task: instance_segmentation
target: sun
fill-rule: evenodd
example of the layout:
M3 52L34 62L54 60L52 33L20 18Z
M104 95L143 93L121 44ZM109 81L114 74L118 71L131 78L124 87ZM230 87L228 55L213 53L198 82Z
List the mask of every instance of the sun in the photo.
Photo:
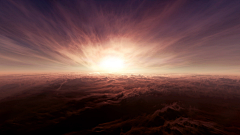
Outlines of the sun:
M121 71L124 67L124 63L123 59L116 57L106 57L102 59L99 65L99 67L101 71L110 72L117 72Z

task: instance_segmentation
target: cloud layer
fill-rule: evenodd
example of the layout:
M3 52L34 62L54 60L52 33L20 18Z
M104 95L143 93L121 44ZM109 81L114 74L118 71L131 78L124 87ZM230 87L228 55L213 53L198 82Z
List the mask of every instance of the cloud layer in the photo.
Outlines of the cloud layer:
M51 75L46 74L42 75L34 75L0 76L2 82L0 86L1 99L0 102L0 134L41 134L49 132L57 134L240 134L240 128L239 115L240 105L239 103L240 95L239 91L240 87L240 81L239 77L229 76L221 76L181 75L169 76L165 75L157 76L125 75L109 75L59 74L53 74Z

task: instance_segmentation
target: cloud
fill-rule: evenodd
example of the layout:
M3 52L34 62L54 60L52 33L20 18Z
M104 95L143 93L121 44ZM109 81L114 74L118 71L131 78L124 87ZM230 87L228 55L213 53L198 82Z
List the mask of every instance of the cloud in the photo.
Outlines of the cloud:
M22 65L22 67L14 70L22 70L26 69L31 65L30 70L62 70L66 71L80 69L96 69L101 59L107 56L116 56L124 59L126 70L132 71L133 69L141 71L152 68L159 72L158 68L162 68L163 71L168 71L170 67L175 73L177 67L187 66L193 68L192 65L203 65L209 68L218 66L231 65L233 68L240 65L235 60L240 58L237 54L239 51L237 33L239 29L239 19L235 18L238 16L239 4L235 1L227 1L207 2L208 7L202 5L207 3L177 0L175 1L164 1L160 2L156 1L128 2L109 2L88 1L54 2L10 1L2 2L1 7L2 20L0 24L0 60L5 64L0 67L6 69L11 65Z
M168 76L161 75L157 76L129 75L107 75L97 74L93 75L79 74L43 74L39 75L16 75L0 76L2 82L0 86L1 93L9 93L7 94L2 94L0 105L1 109L0 113L1 121L0 132L6 134L13 130L19 133L29 133L33 134L47 132L78 134L103 133L146 134L159 133L168 134L198 134L214 134L221 133L219 134L237 133L239 127L238 112L239 106L238 102L239 98L239 77L231 76L178 75ZM20 126L22 130L18 129Z
M167 105L163 108L154 112L153 114L145 115L136 117L136 118L124 120L121 119L106 123L98 125L97 127L93 128L93 132L100 133L109 134L113 133L118 134L219 134L224 133L215 127L216 125L215 123L207 122L196 120L192 120L188 118L184 118L183 116L185 115L183 110L185 109L175 103L171 105Z

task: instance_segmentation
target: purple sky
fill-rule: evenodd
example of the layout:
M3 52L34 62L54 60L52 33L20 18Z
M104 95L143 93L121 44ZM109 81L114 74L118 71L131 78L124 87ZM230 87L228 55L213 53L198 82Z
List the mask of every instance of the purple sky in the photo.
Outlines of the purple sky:
M53 1L39 0L40 1L15 0L1 1L0 8L0 73L53 72L98 72L97 68L101 60L106 57L116 57L121 58L124 62L125 67L123 71L129 73L184 73L217 74L240 74L240 0L157 0L139 1L141 0L129 1L122 0L114 1L107 0L85 1Z

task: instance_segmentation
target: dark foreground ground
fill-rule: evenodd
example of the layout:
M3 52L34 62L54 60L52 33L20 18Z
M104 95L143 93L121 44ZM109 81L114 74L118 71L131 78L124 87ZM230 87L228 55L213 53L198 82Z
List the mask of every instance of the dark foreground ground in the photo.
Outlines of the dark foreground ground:
M157 76L119 75L81 75L77 74L59 75L9 75L0 77L0 135L11 134L30 134L34 135L41 134L68 134L66 135L85 134L128 134L171 134L175 135L188 134L240 134L240 78L232 76L206 76L194 75L182 76L178 75L172 76L161 75Z

